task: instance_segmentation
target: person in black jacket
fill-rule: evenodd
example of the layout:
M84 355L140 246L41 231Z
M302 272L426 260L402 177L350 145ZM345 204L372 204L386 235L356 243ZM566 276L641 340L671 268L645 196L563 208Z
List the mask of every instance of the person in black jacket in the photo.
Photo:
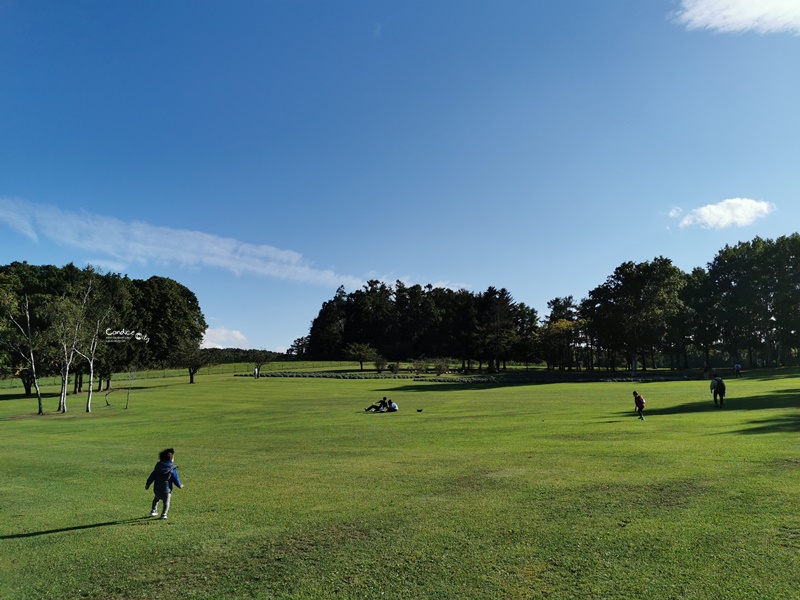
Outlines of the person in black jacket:
M388 409L390 401L388 401L386 397L383 397L381 401L377 402L366 408L365 407L365 412L384 412Z
M724 405L724 399L726 391L726 387L725 383L721 377L720 378L715 372L710 383L710 390L713 395L715 406L722 408Z

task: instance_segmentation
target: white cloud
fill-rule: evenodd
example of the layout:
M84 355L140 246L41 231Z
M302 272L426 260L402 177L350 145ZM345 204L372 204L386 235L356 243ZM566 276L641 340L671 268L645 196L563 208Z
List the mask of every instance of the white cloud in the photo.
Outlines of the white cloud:
M104 263L117 265L135 263L177 264L192 267L217 267L237 274L248 273L273 278L336 288L341 285L351 289L361 287L365 282L360 278L316 268L299 253L266 245L249 244L238 240L197 231L161 227L142 222L125 222L118 219L85 212L69 212L50 206L0 199L0 221L37 242L39 234L61 245L80 249L99 255L98 259Z
M739 227L750 225L755 221L768 215L774 211L776 207L772 203L744 198L725 199L717 204L711 204L691 210L678 222L681 228L693 225L698 225L704 228L721 229L734 226ZM681 213L673 209L671 216L678 217Z
M34 241L38 241L38 237L32 227L30 221L27 217L27 205L18 201L8 199L0 198L0 222L4 222L12 228Z
M789 32L800 35L800 1L796 0L681 0L676 17L679 22L686 25L688 29L706 29L728 33L750 31L762 33Z
M237 330L231 330L224 327L216 327L206 329L200 348L249 348L248 343L244 334Z

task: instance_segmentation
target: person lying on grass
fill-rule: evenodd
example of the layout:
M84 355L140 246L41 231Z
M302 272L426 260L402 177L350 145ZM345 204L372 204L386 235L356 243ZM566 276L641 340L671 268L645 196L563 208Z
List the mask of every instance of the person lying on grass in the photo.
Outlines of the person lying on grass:
M384 398L378 402L377 402L366 408L365 407L365 412L385 412L388 407L388 402L386 397L382 397Z
M377 403L365 408L365 412L396 412L398 408L397 404L393 401L383 397L383 399Z

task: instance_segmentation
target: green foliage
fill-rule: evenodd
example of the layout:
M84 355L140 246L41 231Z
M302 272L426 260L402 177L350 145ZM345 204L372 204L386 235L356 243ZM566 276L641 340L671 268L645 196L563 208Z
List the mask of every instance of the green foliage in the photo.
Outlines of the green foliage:
M69 376L78 370L108 381L114 372L124 371L132 366L143 367L164 366L172 359L174 348L197 347L206 328L205 320L194 293L169 278L153 277L145 281L129 279L116 274L101 274L90 266L80 270L70 263L64 267L37 266L16 262L0 268L0 358L5 366L0 371L17 373L25 385L26 393L30 396L38 378L57 373L62 377L61 406L66 412L66 383ZM86 411L91 407L87 399Z
M374 361L378 355L376 349L365 343L349 343L344 350L344 356L350 360L359 362L362 371L364 362Z
M799 429L796 373L780 371L730 381L725 410L714 411L706 381L636 383L647 400L646 421L635 419L630 382L550 385L442 384L402 380L256 379L212 374L190 387L180 378L136 380L136 400L126 412L118 399L90 414L33 416L32 403L12 391L0 392L3 429L0 530L0 596L4 598L371 598L419 599L506 598L797 598L798 503L796 440ZM151 497L143 485L160 449L173 445L185 489L175 491L169 522L145 518ZM362 408L384 395L396 400L401 410L393 414L365 414ZM58 389L44 389L50 404Z
M535 363L544 359L552 370L604 368L634 370L660 367L687 368L714 362L721 364L746 363L749 368L800 364L800 233L771 240L756 239L722 249L706 269L697 267L688 275L662 256L641 263L625 262L577 304L572 295L547 302L551 313L540 322L535 310L513 299L509 290L490 286L483 292L406 285L399 280L392 286L372 279L360 289L348 294L341 286L332 300L325 302L312 323L309 336L299 340L292 353L333 360L347 355L348 344L365 344L390 360L406 360L415 356L450 356L459 360L465 369L474 362L491 373L506 370L508 362Z
M427 358L421 357L412 361L412 368L415 373L419 375L420 374L427 373L430 362Z
M432 363L433 369L436 375L440 376L444 374L449 371L450 367L450 359L441 357L433 359Z

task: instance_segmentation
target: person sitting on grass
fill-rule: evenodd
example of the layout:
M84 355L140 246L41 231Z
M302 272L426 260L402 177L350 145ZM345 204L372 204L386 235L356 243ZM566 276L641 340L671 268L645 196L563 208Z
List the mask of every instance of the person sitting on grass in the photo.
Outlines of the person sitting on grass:
M388 411L386 412L394 412L398 411L398 406L394 401L390 400L386 410Z
M365 412L384 412L388 409L389 403L385 396L381 401L377 402L366 408L365 407Z

